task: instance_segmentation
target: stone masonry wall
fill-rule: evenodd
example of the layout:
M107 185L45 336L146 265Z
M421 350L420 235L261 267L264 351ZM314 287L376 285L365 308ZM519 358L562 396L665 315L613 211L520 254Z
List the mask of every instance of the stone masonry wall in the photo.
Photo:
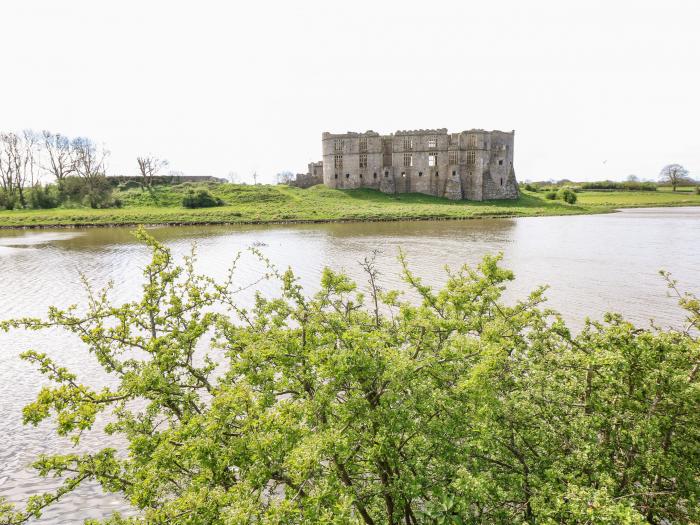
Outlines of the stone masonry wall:
M344 189L371 188L387 193L421 193L458 200L514 199L518 197L518 188L513 167L513 146L514 132L472 130L450 134L444 129L398 131L389 135L381 135L373 131L363 133L349 132L342 134L322 133L323 158L322 163L323 183L332 188Z

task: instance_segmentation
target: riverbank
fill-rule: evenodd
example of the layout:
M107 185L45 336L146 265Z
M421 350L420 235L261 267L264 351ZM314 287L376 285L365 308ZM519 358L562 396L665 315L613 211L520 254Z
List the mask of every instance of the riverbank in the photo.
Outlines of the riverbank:
M151 225L238 224L258 224L419 220L453 220L482 218L569 215L603 213L626 207L685 206L700 205L700 196L692 192L606 192L584 191L577 194L578 203L570 205L558 200L547 200L542 192L522 192L519 199L512 201L454 201L418 194L386 195L374 190L335 190L319 186L304 190L287 186L214 184L205 185L211 193L225 202L224 206L210 208L186 209L181 206L182 197L192 185L183 184L175 186L160 186L148 192L137 188L119 192L115 195L124 205L120 208L101 209L79 208L59 208L47 210L17 210L0 212L0 228L26 228Z

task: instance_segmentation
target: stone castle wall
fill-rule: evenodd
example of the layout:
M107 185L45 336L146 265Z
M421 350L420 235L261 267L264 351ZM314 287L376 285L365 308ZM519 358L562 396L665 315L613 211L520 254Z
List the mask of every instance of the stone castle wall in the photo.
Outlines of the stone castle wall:
M323 183L323 165L322 161L309 163L307 173L301 174L296 174L295 180L289 182L289 185L301 188L306 188Z
M323 183L330 187L342 189L371 188L388 193L421 193L454 199L482 200L497 199L515 199L518 195L518 187L513 166L513 152L514 132L472 130L449 134L446 129L399 131L386 136L375 132L334 134L324 132L322 136L323 159L322 164ZM311 167L319 164L314 162L308 166L311 174Z

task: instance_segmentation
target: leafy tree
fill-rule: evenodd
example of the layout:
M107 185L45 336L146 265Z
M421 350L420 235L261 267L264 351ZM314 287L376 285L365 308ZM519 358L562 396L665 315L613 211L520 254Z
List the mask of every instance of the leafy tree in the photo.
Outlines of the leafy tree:
M659 176L661 181L669 184L672 186L672 190L675 192L678 185L688 180L688 171L682 166L678 164L671 164L664 167L661 171Z
M448 271L446 285L437 291L424 284L400 257L404 280L420 300L416 304L382 288L372 258L364 261L369 293L363 293L347 276L325 269L318 294L306 296L292 272L265 268L282 283L279 298L257 296L252 308L238 306L235 267L223 284L195 274L193 255L178 267L169 250L141 230L136 234L152 249L152 261L144 270L143 296L137 301L114 306L107 291L90 291L87 311L51 309L47 319L19 319L2 324L6 329L59 327L79 335L90 353L116 380L112 388L93 389L42 351L22 354L52 381L24 410L25 423L36 424L54 415L57 432L79 441L103 411L111 414L105 431L127 438L126 455L109 448L92 453L43 456L34 464L42 475L63 475L64 485L55 493L33 497L24 511L0 505L0 524L24 523L88 479L97 480L105 490L123 493L141 513L133 518L114 516L105 523L206 524L301 523L428 524L697 523L700 517L700 344L694 335L700 324L700 300L679 293L680 304L688 311L689 326L683 331L640 330L612 313L601 322L588 322L580 335L573 336L557 314L542 307L544 287L511 306L501 302L501 293L513 274L498 265L499 257L486 257L478 267Z

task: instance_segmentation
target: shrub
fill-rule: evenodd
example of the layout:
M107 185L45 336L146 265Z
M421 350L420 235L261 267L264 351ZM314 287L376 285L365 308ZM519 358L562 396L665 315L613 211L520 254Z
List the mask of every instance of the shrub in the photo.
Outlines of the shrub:
M562 188L557 192L556 197L568 203L568 204L572 204L576 203L577 199L576 193L569 188Z
M8 192L4 190L0 190L0 208L3 208L7 210L13 210L18 206L19 202L17 196L13 193Z
M547 191L546 195L545 193L545 198L549 200L553 200L556 199L557 194L553 191Z
M696 186L695 189L695 193L698 195L700 195L700 186Z
M244 308L237 302L240 280L235 270L221 283L197 272L194 257L179 266L168 249L139 230L136 234L151 247L152 260L143 270L143 295L124 303L112 303L113 294L92 294L84 308L50 309L48 319L25 318L0 323L0 329L48 330L47 347L59 328L71 337L80 335L82 359L95 357L110 385L97 390L38 348L21 355L42 373L44 386L22 412L27 423L49 425L64 439L99 438L104 418L128 454L109 447L39 457L33 466L40 474L65 480L55 492L34 495L22 510L0 498L0 524L26 523L64 496L90 482L133 503L141 517L122 519L117 514L102 523L215 524L394 523L427 524L700 524L700 456L697 452L700 413L697 336L690 332L637 327L613 313L598 321L586 321L575 336L556 312L546 307L542 286L519 302L505 301L502 293L515 276L487 255L479 265L447 273L443 288L429 288L401 257L399 270L415 302L396 291L377 291L374 260L365 259L364 269L372 285L369 295L346 275L325 268L316 294L308 295L290 269L281 275L267 265L259 272L279 276L280 293L257 294L254 305ZM664 274L693 325L700 324L698 299L678 291L668 275Z
M29 200L30 207L36 209L47 209L56 208L60 202L60 196L57 186L51 185L43 186L37 183L30 191Z
M183 199L182 204L185 208L197 208L221 206L224 202L219 198L214 196L206 189L193 190L190 188Z
M528 191L537 192L538 190L539 189L535 186L529 183L527 183L524 185L524 189Z
M119 184L118 189L122 190L126 190L138 188L143 187L143 186L140 182L133 180L129 180Z
M72 176L64 178L60 186L60 197L62 201L71 201L81 203L92 208L108 208L113 206L114 202L112 198L112 187L108 179L104 176L94 176L88 179L82 177Z

